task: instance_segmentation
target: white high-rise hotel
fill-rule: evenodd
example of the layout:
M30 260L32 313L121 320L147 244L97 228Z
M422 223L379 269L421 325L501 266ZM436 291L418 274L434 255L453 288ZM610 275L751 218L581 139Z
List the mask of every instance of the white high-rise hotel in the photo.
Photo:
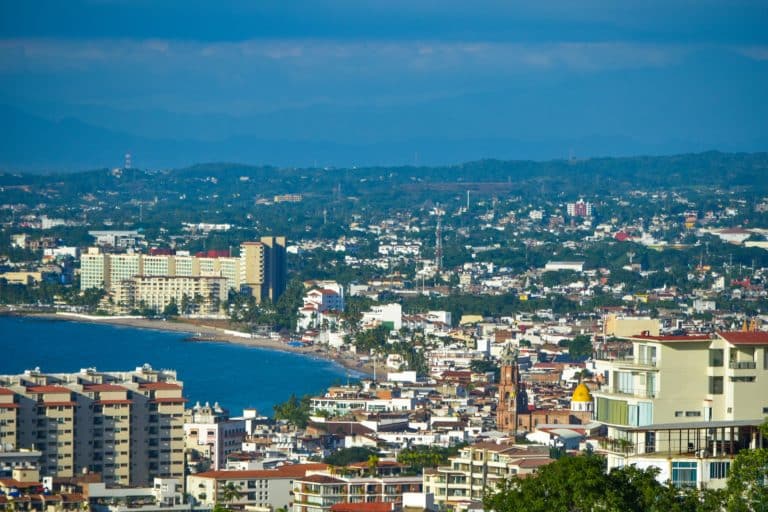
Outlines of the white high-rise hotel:
M592 392L595 400L595 420L607 426L607 435L600 443L599 450L607 456L609 469L632 464L642 467L657 467L660 481L670 480L674 485L718 488L724 486L733 456L741 450L756 448L765 442L758 427L768 413L768 332L741 331L698 335L674 336L643 334L623 337L632 343L632 353L596 358L594 370L603 380L601 388Z
M263 237L257 242L245 242L240 246L240 257L197 257L186 254L166 255L147 255L136 253L106 254L93 247L81 256L81 289L102 288L113 295L114 301L119 307L130 308L140 304L156 309L161 309L173 300L179 305L185 295L189 301L197 297L201 313L217 313L220 304L226 301L228 291L246 289L260 301L266 299L275 301L283 292L286 284L285 237Z

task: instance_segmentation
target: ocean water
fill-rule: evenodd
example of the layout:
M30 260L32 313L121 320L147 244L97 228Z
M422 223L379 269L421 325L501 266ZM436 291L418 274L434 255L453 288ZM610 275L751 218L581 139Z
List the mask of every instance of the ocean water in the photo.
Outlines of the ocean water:
M348 371L333 362L296 354L224 343L184 342L188 334L127 327L8 316L0 316L0 374L16 374L39 366L42 372L76 372L83 368L94 367L102 371L121 371L132 370L146 363L157 369L175 369L184 384L184 394L189 399L188 406L198 401L218 402L233 415L239 415L244 407L255 407L263 414L272 416L272 406L287 399L292 394L319 393L334 383L347 382Z

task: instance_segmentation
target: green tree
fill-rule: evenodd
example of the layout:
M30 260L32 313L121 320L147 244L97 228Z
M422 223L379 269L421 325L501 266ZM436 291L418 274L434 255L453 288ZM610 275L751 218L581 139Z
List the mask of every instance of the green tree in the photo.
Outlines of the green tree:
M583 512L597 510L608 510L642 512L692 512L702 510L716 510L716 494L703 494L694 489L681 490L661 484L657 480L658 470L652 468L642 470L630 465L606 473L605 459L595 455L587 454L576 456L565 456L542 468L535 475L524 478L513 477L502 482L496 490L488 493L483 500L485 507L500 512L510 512L524 510L532 512Z
M324 458L323 462L330 465L337 466L346 466L355 463L369 461L372 456L376 456L379 452L375 449L370 447L353 447L338 450Z
M277 404L273 406L274 412L274 416L276 420L286 420L297 428L303 428L307 425L309 418L310 405L311 395L306 395L300 399L294 394L291 394L288 400L282 403Z
M226 503L230 504L235 501L239 500L242 496L242 494L237 486L236 487L234 483L230 482L221 489L221 499Z
M727 494L727 508L729 512L768 511L768 449L761 448L754 450L743 450L737 454L733 461L728 478L726 490Z
M164 307L163 311L163 315L167 317L175 317L179 315L179 309L177 303L173 297L170 302Z
M570 340L567 344L569 355L574 358L591 357L593 348L590 336L586 335L578 335L572 340Z
M378 472L378 467L380 460L377 454L371 454L367 460L367 465L369 476L373 477L377 476Z

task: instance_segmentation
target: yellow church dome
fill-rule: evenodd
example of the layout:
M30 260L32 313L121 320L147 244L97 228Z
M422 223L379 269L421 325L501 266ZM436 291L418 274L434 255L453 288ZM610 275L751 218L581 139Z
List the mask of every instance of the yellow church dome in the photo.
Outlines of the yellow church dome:
M572 396L572 402L592 402L592 397L589 388L583 383L579 383L575 389Z

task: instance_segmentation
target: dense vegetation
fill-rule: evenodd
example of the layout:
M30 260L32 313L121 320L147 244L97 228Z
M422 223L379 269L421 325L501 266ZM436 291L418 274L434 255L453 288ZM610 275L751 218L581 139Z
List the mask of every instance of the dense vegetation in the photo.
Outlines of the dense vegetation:
M542 468L532 477L507 479L499 488L487 494L484 500L484 506L497 512L513 512L525 510L531 512L582 512L600 510L650 512L672 512L717 511L742 512L764 510L768 507L768 488L765 484L768 473L768 449L742 451L734 460L726 490L699 490L692 488L680 488L659 483L656 479L658 472L654 469L641 470L634 466L627 466L605 473L605 459L595 455L566 456Z

